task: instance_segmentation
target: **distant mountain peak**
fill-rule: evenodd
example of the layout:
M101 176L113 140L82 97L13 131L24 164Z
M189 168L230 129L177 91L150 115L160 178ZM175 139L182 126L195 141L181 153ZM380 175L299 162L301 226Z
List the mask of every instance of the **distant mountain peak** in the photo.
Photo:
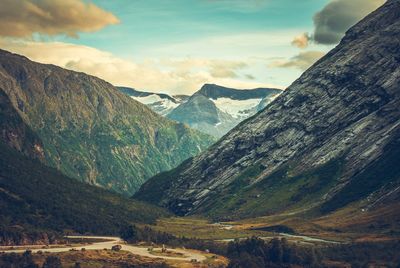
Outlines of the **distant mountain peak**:
M222 98L229 98L235 100L241 100L250 99L263 98L269 95L278 94L282 93L282 90L273 88L265 88L243 89L238 89L226 87L214 84L206 84L201 87L201 89L194 94L201 94L209 98L215 99Z
M166 94L138 91L132 88L120 87L118 89L125 94L149 107L154 111L173 120L187 124L191 127L203 132L219 138L225 134L243 120L253 115L262 109L284 91L279 89L267 88L245 89L237 89L225 87L213 84L205 84L196 92L192 96L180 95L170 96Z

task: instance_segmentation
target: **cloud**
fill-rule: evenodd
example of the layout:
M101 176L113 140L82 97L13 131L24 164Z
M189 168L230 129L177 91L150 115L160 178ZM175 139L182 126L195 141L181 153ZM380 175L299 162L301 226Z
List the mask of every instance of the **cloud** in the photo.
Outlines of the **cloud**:
M256 77L250 74L245 74L245 77L250 80L254 80L255 78Z
M303 49L307 47L308 47L309 43L310 37L308 33L304 33L300 35L295 37L292 42L292 46L293 45L299 48Z
M313 19L315 27L313 35L313 39L316 43L329 45L338 43L344 35L347 30L371 12L383 4L384 4L385 0L331 0L322 10L315 14Z
M269 63L269 67L288 68L295 68L303 71L307 69L318 60L326 54L324 52L316 51L308 51L306 52L302 52L299 54L293 57L288 60L283 60L273 61L270 65Z
M210 73L212 77L217 78L236 78L239 76L238 75L235 70L239 70L244 68L248 65L247 64L243 62L231 61L224 61L218 60L220 61L214 61L210 62Z
M346 31L363 18L383 4L387 0L330 0L330 2L320 11L315 14L313 18L314 22L314 29L312 34L304 33L295 37L292 42L292 45L303 49L309 46L312 41L317 44L330 45L335 45L342 39Z
M108 25L119 23L119 20L113 14L102 9L92 3L81 0L2 0L0 12L0 36L15 37L30 37L35 33L52 36L52 35L63 34L76 37L79 32L94 32Z
M42 42L20 41L5 39L0 39L0 48L24 55L33 60L38 62L54 64L72 70L84 72L101 78L115 85L128 86L155 92L164 92L172 94L190 94L196 91L205 83L214 83L237 88L253 88L265 86L273 87L275 86L254 81L243 81L237 78L235 74L229 73L245 67L246 63L239 61L231 61L227 60L194 58L178 59L146 60L138 62L133 60L128 60L119 58L108 52L103 51L90 47L59 42Z
M177 59L173 60L167 59L162 60L161 64L167 66L175 68L179 71L184 72L190 71L191 72L202 71L206 71L214 78L237 78L240 76L237 72L247 67L249 65L243 61L231 60L213 59L191 58L186 58L184 59Z

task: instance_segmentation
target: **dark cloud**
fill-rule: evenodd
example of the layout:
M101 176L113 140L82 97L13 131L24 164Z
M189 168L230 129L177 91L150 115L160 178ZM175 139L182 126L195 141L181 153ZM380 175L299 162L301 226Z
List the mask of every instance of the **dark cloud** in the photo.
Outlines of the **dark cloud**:
M314 21L315 29L312 37L314 42L321 44L325 44L329 45L338 43L344 35L347 30L371 12L383 4L386 0L331 0L322 10L314 15Z
M48 35L66 34L70 36L77 36L77 32L92 32L100 29L108 25L120 22L112 13L108 12L89 2L81 0L1 0L0 19L0 36L15 37L30 37L34 33L38 33Z

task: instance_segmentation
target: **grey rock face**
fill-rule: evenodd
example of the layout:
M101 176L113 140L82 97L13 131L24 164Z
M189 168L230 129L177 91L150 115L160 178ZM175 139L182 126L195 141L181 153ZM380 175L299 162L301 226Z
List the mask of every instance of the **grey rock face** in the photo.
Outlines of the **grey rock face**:
M318 196L315 202L321 203L328 202L349 185L357 174L381 159L390 146L399 146L396 142L400 136L400 1L392 0L350 29L340 44L307 71L263 111L235 128L208 150L175 170L165 175L164 194L153 201L168 207L182 215L203 212L223 199L222 192L236 183L241 174L250 167L259 166L262 170L255 176L250 176L245 187L251 187L272 179L274 174L286 166L290 165L292 174L301 174L322 166L335 159L343 157L344 161L340 176L324 195ZM148 200L161 175L152 179L143 186L137 196ZM376 180L383 179L376 176Z

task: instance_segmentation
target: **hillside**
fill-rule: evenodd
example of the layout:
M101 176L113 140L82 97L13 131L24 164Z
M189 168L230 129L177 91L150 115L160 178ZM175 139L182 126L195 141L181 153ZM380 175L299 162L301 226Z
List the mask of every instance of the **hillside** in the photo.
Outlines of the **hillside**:
M168 207L180 215L199 214L228 219L268 215L281 212L291 213L308 211L318 215L329 213L352 205L363 211L372 210L375 206L398 202L400 181L400 79L399 59L400 51L400 0L391 0L349 30L339 45L315 64L264 110L240 124L204 153L185 162L176 169L155 176L142 186L135 197Z
M23 242L19 236L23 237L31 232L46 231L56 232L73 231L81 233L106 234L118 234L121 227L129 223L146 223L153 222L157 217L169 215L168 213L159 208L138 201L130 200L112 192L74 180L63 175L56 170L45 166L38 161L29 159L0 141L0 244L7 243L7 239L13 239L17 242ZM8 238L7 233L12 233Z
M46 164L59 170L65 175L128 195L133 194L146 179L157 173L174 167L189 157L197 154L206 148L213 142L213 138L161 117L145 106L123 94L110 84L98 78L81 73L70 71L51 65L35 63L24 57L0 50L0 87L8 97L19 116L41 141ZM2 117L9 115L4 113Z
M29 239L32 231L40 240L40 232L62 232L66 230L83 233L108 234L117 234L122 226L128 223L145 223L154 222L158 217L168 215L164 210L141 202L128 199L106 190L66 177L56 170L48 167L39 161L44 161L41 141L23 121L19 116L6 95L0 89L0 124L3 135L0 140L0 245L9 242L13 239L19 243Z
M187 124L193 128L216 137L220 138L242 121L262 110L268 104L282 92L282 90L276 89L264 88L241 90L210 84L205 84L202 88L191 96L187 101L182 103L166 115L173 120Z

